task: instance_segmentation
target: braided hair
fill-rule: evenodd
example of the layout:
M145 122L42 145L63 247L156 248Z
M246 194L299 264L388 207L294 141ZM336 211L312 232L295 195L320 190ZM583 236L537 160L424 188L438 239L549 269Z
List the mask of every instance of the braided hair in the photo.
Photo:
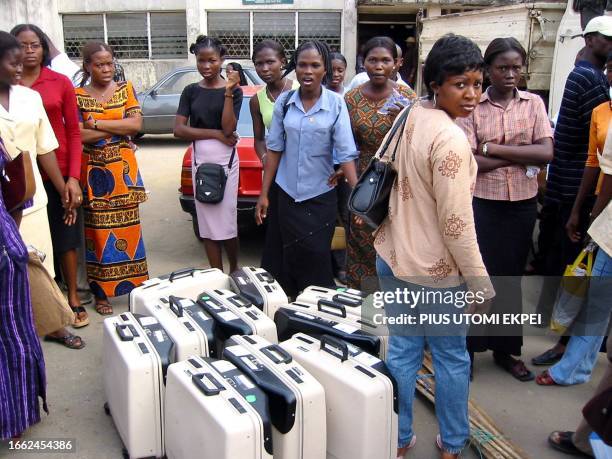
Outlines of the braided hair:
M255 63L256 56L264 49L270 49L275 52L280 60L286 59L285 49L284 49L283 45L276 41L272 40L264 40L259 42L254 46L252 58L253 63Z
M199 35L196 39L196 41L190 45L189 52L192 54L197 55L201 49L211 48L217 52L221 58L227 56L227 48L222 44L220 40L216 38L203 35Z
M283 78L289 74L292 71L296 70L298 58L301 53L309 49L314 49L322 58L326 73L323 79L322 83L324 86L328 86L332 79L333 75L331 53L327 43L316 40L304 42L297 48L287 66L283 75Z

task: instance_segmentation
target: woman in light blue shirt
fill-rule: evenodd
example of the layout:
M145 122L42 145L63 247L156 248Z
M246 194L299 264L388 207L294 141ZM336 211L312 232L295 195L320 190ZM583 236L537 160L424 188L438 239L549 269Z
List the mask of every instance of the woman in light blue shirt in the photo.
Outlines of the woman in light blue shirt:
M316 41L309 41L299 46L287 68L287 73L295 69L300 89L281 94L276 101L267 141L268 154L264 170L262 189L256 208L256 221L260 225L266 217L268 206L268 193L275 175L275 180L280 189L278 198L279 224L283 246L283 269L287 277L287 295L294 296L308 285L334 286L330 249L337 213L337 200L334 181L330 179L334 174L334 151L350 187L355 185L357 178L354 160L358 156L352 133L348 111L341 96L325 88L332 76L332 69L329 50L326 44Z

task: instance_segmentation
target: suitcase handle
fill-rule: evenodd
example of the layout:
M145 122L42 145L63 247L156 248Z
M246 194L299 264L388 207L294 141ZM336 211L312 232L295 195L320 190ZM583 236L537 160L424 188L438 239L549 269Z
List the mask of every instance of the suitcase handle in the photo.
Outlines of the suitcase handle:
M176 279L178 279L184 277L193 276L195 272L195 268L186 268L175 271L172 272L169 277L169 281L172 282Z
M209 396L217 395L226 388L220 383L209 373L203 373L201 374L192 374L192 381L196 386L204 395ZM205 377L216 387L211 389L202 381L202 377Z
M183 308L180 303L179 299L173 295L169 296L169 309L178 317L183 317Z
M122 342L123 341L133 341L134 337L135 337L139 336L137 332L134 330L127 324L116 324L116 331ZM130 330L130 334L126 334L126 330Z
M336 357L340 358L342 362L348 360L349 354L348 345L343 341L337 338L327 335L323 335L321 338L321 342L320 349ZM337 352L330 350L327 346L334 348L339 351L343 354L340 357Z
M322 312L326 312L330 314L344 318L348 317L347 316L346 309L344 305L336 303L332 301L322 299L318 301L318 311ZM323 309L323 305L324 306L341 311L339 314L335 312L331 311L327 311Z
M261 349L261 352L276 364L288 364L292 362L292 356L284 349L276 344L272 344ZM280 360L277 356L277 354L281 356Z

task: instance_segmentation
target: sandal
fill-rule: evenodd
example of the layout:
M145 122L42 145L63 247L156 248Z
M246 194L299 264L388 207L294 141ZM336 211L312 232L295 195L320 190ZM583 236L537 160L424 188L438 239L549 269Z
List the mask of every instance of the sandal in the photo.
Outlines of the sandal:
M541 366L553 365L563 358L564 352L559 352L552 348L539 355L536 357L532 358L531 363L534 365Z
M527 368L522 360L516 360L510 356L506 358L494 358L495 363L499 366L504 369L508 372L514 377L518 380L522 382L526 382L535 379L535 375Z
M548 371L546 370L536 377L535 381L538 385L545 386L553 386L558 385L550 375Z
M95 305L95 309L97 313L103 316L108 316L113 314L113 309L110 303L96 303Z
M590 455L583 452L576 447L573 442L572 439L574 432L568 431L554 431L549 435L548 440L549 445L553 448L557 450L566 454L577 456L586 457L594 457Z
M44 337L44 341L51 342L55 342L61 344L66 347L70 349L77 349L75 350L81 349L85 347L85 343L80 337L70 333L66 335L61 337L51 336L53 335L47 335Z
M82 306L78 305L80 306L70 306L70 307L73 312L75 316L75 319L72 325L74 329L75 328L81 328L86 326L89 325L90 321L89 322L89 317L87 316L83 319L79 320L78 316L83 313L87 313L86 309Z

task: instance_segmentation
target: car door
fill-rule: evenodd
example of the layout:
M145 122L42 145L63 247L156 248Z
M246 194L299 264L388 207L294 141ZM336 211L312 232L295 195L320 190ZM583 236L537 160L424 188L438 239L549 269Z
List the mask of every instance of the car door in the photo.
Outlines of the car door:
M173 132L175 117L182 91L188 85L200 81L201 77L195 69L180 69L165 79L146 94L142 102L143 118L143 130L145 134L165 134Z

